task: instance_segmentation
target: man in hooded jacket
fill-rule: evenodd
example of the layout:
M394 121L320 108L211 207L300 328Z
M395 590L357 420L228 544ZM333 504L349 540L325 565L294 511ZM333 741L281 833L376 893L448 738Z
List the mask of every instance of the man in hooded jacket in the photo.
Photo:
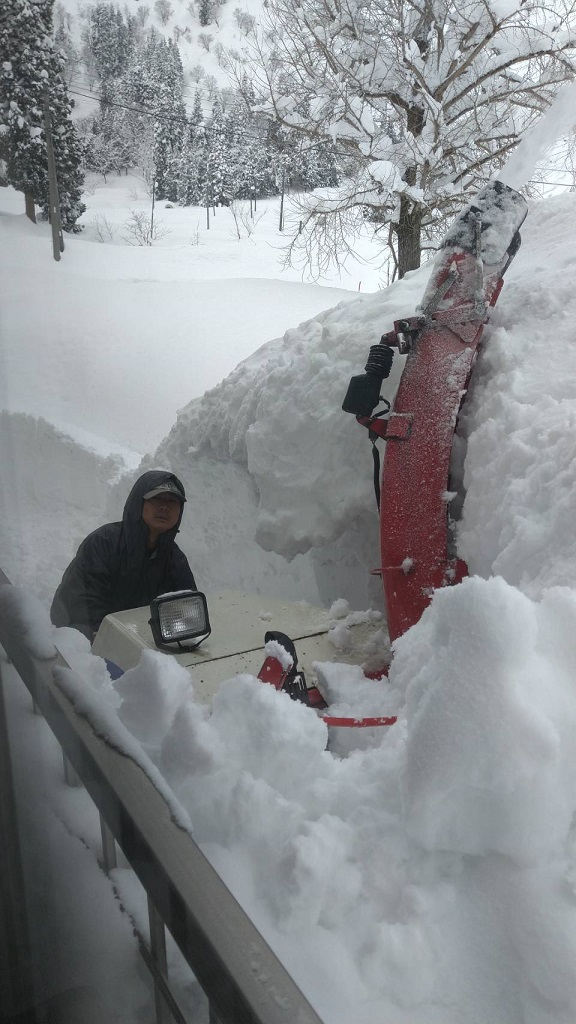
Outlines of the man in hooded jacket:
M154 470L145 473L136 481L125 503L122 522L109 523L95 530L85 538L64 574L51 605L51 620L55 626L69 626L79 630L92 640L103 618L109 613L145 605L161 594L184 589L196 590L195 580L186 557L175 542L186 500L184 488L180 480L170 472Z

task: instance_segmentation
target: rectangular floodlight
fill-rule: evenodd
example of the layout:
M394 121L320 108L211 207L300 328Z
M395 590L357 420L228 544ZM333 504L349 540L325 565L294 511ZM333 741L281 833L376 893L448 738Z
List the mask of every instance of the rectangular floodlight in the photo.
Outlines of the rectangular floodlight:
M156 646L161 647L170 644L182 645L184 641L197 640L194 644L187 643L186 647L196 647L211 633L206 597L202 592L182 591L174 593L162 595L154 599L149 607L151 617L149 621Z

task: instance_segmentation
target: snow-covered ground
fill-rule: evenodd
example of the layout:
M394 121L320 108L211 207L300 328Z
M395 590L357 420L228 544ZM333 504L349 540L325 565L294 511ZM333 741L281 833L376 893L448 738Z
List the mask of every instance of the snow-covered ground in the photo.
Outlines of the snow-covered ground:
M100 438L106 454L118 444L141 454L154 449L173 425L179 408L219 382L238 362L285 329L350 296L362 284L356 266L331 288L303 282L297 272L282 273L279 261L284 240L276 228L277 202L256 209L252 236L239 224L240 239L230 210L218 210L208 230L198 208L155 208L156 225L170 232L152 246L127 246L128 228L132 211L150 216L150 200L138 179L116 178L89 197L83 235L66 237L66 249L59 264L51 259L51 239L46 225L35 227L22 216L3 217L2 281L6 300L2 308L3 368L0 396L2 407L43 416L81 440ZM5 189L1 209L22 213L22 197ZM363 286L369 289L378 278L373 268ZM107 243L97 243L105 220Z
M244 675L224 683L209 713L199 706L184 675L165 686L164 655L152 655L111 689L103 685L101 662L94 662L91 684L141 741L191 820L195 837L277 951L327 1024L573 1024L576 1014L575 682L576 676L576 460L572 438L576 417L575 195L568 194L532 206L477 366L465 416L467 493L457 544L473 575L458 587L438 592L421 622L397 642L389 683L377 684L382 707L399 714L397 726L367 735L345 755L310 711ZM165 465L182 476L189 496L181 542L204 590L230 586L329 604L344 597L358 610L380 602L368 575L378 561L370 447L362 431L339 408L350 375L362 369L367 349L397 317L412 312L426 284L426 267L385 291L321 292L316 310L295 304L312 286L285 282L274 263L255 302L270 315L268 339L289 330L251 355L248 346L221 369L228 376L203 397L194 385L171 405L172 431L160 442L138 444L138 424L149 430L149 396L138 405L144 375L114 382L134 432L118 437L119 412L95 385L113 358L103 338L103 362L85 367L93 342L123 310L138 311L135 334L144 331L151 312L132 297L134 278L148 282L141 296L163 282L162 338L146 334L166 359L167 372L149 356L159 403L169 403L174 363L168 340L178 333L186 288L217 280L221 306L239 301L215 268L219 244L214 235L184 268L182 246L167 239L150 251L73 239L60 265L51 265L47 230L30 226L12 210L0 218L11 286L2 308L3 397L1 530L3 569L45 603L81 535L117 514L138 469L110 440L147 455L142 466ZM265 259L256 232L239 251L239 277L252 280ZM71 319L46 300L59 287L62 305L76 286L89 309ZM83 640L58 631L72 658L88 664ZM338 699L354 700L359 673L337 679ZM208 357L223 319L205 317ZM41 326L46 357L34 377L40 346L31 325ZM283 287L294 304L274 320ZM66 391L74 404L67 415L59 397ZM68 344L60 343L63 319L68 325ZM147 714L136 702L147 692Z

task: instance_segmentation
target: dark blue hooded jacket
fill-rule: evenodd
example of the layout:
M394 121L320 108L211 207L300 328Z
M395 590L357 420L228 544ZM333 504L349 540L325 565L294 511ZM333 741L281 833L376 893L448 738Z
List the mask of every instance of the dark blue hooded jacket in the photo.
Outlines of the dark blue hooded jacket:
M75 557L66 570L52 602L51 619L55 626L70 626L81 631L91 640L105 615L109 613L146 605L162 593L185 589L196 589L195 581L186 557L175 542L182 515L183 505L176 526L161 536L153 553L147 549L147 529L142 519L143 495L169 481L174 482L184 495L183 485L177 477L167 471L153 470L145 473L136 481L126 501L122 522L109 523L89 534L81 544Z

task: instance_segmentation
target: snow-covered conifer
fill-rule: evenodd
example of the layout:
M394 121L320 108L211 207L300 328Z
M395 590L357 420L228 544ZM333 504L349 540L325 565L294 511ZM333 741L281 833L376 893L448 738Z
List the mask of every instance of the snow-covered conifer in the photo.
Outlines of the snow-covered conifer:
M223 205L228 206L233 198L234 192L230 164L230 151L228 125L224 116L220 99L216 96L211 115L206 125L207 139L207 167L206 200L207 204L215 206Z
M156 82L154 104L154 153L156 193L158 199L169 199L175 201L178 197L178 178L179 158L185 136L186 122L185 108L182 100L183 84L183 69L177 45L171 40L161 40L156 51L157 62L154 71Z
M198 0L198 13L200 24L203 26L207 26L212 23L213 13L213 0Z
M88 7L85 12L86 24L83 34L85 45L90 52L97 75L102 84L121 75L129 62L133 35L119 8L112 4L100 0L97 4Z
M178 200L184 205L199 205L202 201L206 171L206 136L200 94L197 89L192 112L188 121L188 126L179 158L177 181Z
M64 58L64 77L68 88L77 76L80 59L80 53L72 37L72 17L59 2L54 9L54 42L55 48Z
M85 208L81 201L82 177L80 144L70 116L72 107L64 79L64 57L56 51L52 39L52 0L3 0L0 10L0 157L6 161L8 180L13 187L29 196L42 207L44 214L48 217L50 205L44 112L45 96L48 96L58 182L62 227L66 230L77 230L76 221Z

